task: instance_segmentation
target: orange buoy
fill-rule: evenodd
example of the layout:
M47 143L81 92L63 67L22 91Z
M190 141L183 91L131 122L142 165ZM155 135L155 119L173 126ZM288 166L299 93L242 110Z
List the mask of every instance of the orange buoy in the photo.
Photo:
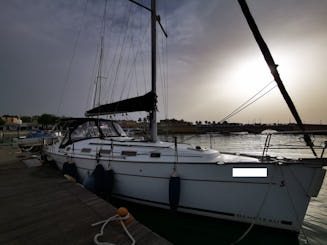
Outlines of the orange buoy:
M133 221L134 220L133 216L129 214L128 209L124 207L120 207L119 209L118 207L117 213L120 217L122 221L123 221L125 225L127 225Z

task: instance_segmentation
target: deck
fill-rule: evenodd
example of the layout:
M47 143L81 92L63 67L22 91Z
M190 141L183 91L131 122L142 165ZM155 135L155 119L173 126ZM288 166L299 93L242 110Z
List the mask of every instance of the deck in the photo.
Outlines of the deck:
M24 164L23 160L26 155L20 153L18 148L7 146L0 146L0 244L94 244L93 239L96 234L100 232L101 225L92 228L91 224L108 218L116 214L116 208L104 200L99 198L79 185L64 179L59 171L48 163L40 166L28 167ZM135 220L127 226L127 228L136 241L136 244L170 244L168 241L162 238L140 223ZM103 237L98 240L109 242L116 244L131 244L131 241L118 222L112 222L105 228Z

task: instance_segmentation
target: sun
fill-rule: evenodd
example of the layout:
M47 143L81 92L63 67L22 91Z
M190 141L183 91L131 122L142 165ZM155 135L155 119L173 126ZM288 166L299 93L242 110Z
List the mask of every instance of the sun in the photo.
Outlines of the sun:
M234 67L233 71L230 72L227 79L228 79L229 87L232 87L236 89L238 93L249 96L259 91L273 80L273 78L267 65L262 60L251 58L253 59L248 59L240 61Z

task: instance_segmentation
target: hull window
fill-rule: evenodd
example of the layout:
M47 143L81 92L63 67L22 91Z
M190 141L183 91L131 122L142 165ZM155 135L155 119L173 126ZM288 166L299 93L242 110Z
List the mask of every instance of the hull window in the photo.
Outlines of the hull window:
M121 155L126 156L136 156L137 154L137 152L133 151L123 151L122 150Z
M151 153L150 157L155 158L160 158L161 154L160 153L156 153L155 152Z
M81 151L83 153L90 153L91 152L91 148L82 148Z

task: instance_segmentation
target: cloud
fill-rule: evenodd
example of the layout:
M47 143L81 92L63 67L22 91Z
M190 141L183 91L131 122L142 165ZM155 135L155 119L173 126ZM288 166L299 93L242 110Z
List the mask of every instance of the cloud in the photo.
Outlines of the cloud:
M0 2L0 81L2 89L0 91L0 113L28 114L49 113L72 115L82 115L90 101L90 92L97 73L97 59L96 55L99 51L99 37L104 1L40 0L13 0ZM231 89L229 93L220 94L222 87L231 83L226 77L226 73L237 72L234 67L241 61L255 58L264 62L261 54L236 1L219 0L215 1L182 0L178 1L163 0L158 2L158 11L163 25L168 31L167 49L168 59L160 48L165 41L158 26L159 56L160 63L168 63L169 85L169 116L191 120L218 120L226 114L225 109L239 105L242 101L233 98L241 97L239 91ZM316 104L322 109L326 104L324 99L315 100L314 95L309 98L303 92L312 89L312 93L326 97L320 91L326 91L324 68L326 49L327 2L323 0L311 1L295 0L247 0L248 4L261 32L282 72L286 85L291 88L298 104L309 103L304 108L312 108ZM150 85L150 48L149 13L127 1L109 0L105 45L104 74L109 82L103 86L103 97L113 94L114 99L142 93L148 90ZM263 107L257 107L257 112L270 117ZM308 120L319 120L305 110ZM246 121L252 115L237 117ZM149 7L150 0L145 0L141 2ZM160 65L158 73L162 72L165 68ZM159 93L162 97L161 85L158 85ZM301 96L311 100L301 100ZM190 107L195 101L197 106ZM228 101L222 102L223 96ZM276 120L281 119L276 114ZM296 72L297 76L291 74ZM302 84L297 86L291 84Z

